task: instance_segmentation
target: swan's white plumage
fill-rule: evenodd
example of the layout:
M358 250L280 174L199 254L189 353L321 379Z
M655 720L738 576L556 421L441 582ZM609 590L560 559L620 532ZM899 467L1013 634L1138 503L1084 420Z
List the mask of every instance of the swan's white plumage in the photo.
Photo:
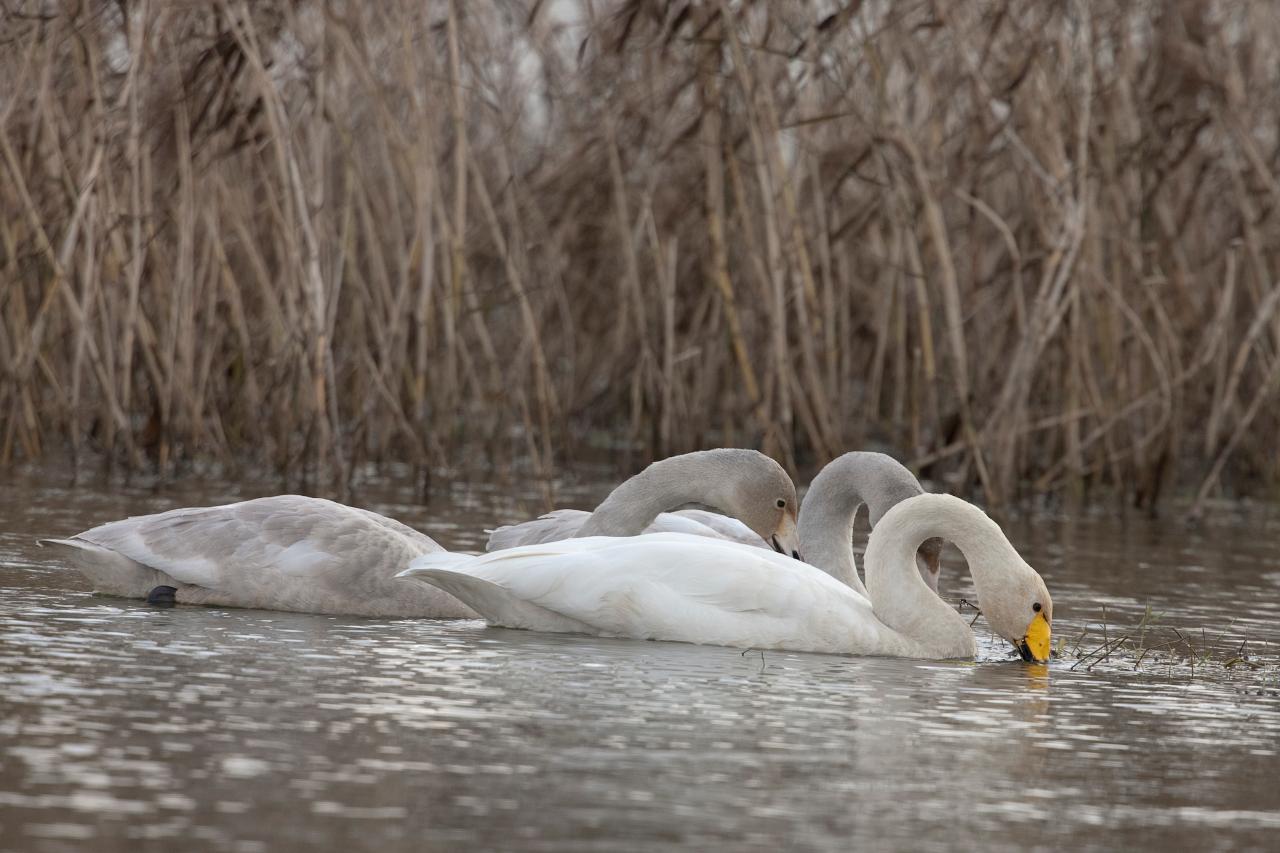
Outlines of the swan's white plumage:
M473 558L428 554L415 559L403 576L441 585L468 603L492 624L539 630L519 616L513 602L527 603L580 625L573 630L600 635L770 649L865 654L909 654L899 638L877 621L869 600L820 570L774 552L717 539L664 532L626 538L594 537L571 539L499 551ZM469 589L463 577L482 581Z
M369 616L470 618L476 614L439 589L408 589L393 576L415 557L443 549L428 536L376 513L317 498L283 495L212 507L180 509L108 523L63 540L43 540L62 549L102 593L141 598L159 584L176 587L178 602L185 603Z
M658 516L660 520L669 515L684 518L708 527L722 538L759 548L770 549L770 545L757 535L746 525L738 519L723 514L700 509L684 509ZM682 532L678 530L653 530L652 532Z
M415 559L402 576L447 589L495 625L540 630L572 630L601 635L757 648L939 659L973 657L977 645L967 622L929 588L914 562L920 544L933 536L952 540L965 556L990 628L1025 651L1031 623L1041 619L1046 653L1053 605L1042 579L1019 556L997 524L976 507L949 495L919 494L895 504L873 529L867 553L867 597L816 567L771 552L711 538L677 534L647 534L626 538L586 537L493 552L473 558L427 554Z

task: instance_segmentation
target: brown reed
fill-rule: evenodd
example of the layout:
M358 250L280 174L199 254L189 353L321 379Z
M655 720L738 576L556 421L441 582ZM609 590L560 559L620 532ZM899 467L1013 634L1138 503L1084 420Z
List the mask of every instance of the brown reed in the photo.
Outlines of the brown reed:
M886 446L952 490L1000 503L1051 492L1082 501L1105 491L1147 508L1176 486L1195 494L1194 512L1214 495L1266 492L1280 483L1280 281L1279 21L1269 0L1233 2L844 2L822 15L810 3L634 0L337 3L5 0L0 38L0 465L55 456L165 473L197 463L265 467L323 489L346 486L372 462L402 460L423 471L528 462L543 475L570 465L592 448L623 449L622 464L715 444L758 445L798 469L854 447Z

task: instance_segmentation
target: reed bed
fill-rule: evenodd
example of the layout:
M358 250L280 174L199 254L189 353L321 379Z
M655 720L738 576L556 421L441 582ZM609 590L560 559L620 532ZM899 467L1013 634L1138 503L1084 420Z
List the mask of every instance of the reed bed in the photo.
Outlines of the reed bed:
M1178 488L1196 499L1273 492L1280 480L1279 421L1280 20L1269 0L1230 2L714 2L631 0L331 3L5 0L0 39L0 466L68 454L76 466L170 473L192 465L272 471L319 489L341 489L372 464L398 460L424 472L518 465L546 475L605 447L630 469L653 457L716 444L756 445L800 470L857 447L886 447L950 489L996 505L1046 493L1084 501L1108 493L1145 507Z

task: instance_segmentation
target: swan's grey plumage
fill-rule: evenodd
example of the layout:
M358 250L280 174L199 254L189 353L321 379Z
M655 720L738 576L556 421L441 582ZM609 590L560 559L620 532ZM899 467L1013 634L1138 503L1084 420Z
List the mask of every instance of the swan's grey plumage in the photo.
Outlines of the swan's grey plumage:
M470 618L476 614L443 590L395 582L393 577L419 555L444 552L430 537L382 515L317 498L283 495L212 507L181 509L108 523L66 539L49 539L42 542L62 549L99 592L143 599L158 586L174 587L176 603L383 617ZM795 548L795 491L790 479L775 461L753 450L704 451L658 462L617 488L588 522L599 534L631 535L652 520L653 506L705 502L735 513L756 530L790 548Z
M557 509L530 521L498 527L490 532L486 550L495 551L524 545L546 543L575 537L592 514L588 511L573 509ZM765 541L737 519L704 510L687 509L661 513L644 529L644 533L671 532L725 539L762 548L770 547Z
M865 503L872 527L897 502L925 492L916 477L903 465L885 453L853 451L831 460L813 480L800 507L798 525L801 553L806 562L819 567L864 595L867 590L857 572L851 544L857 511ZM491 552L526 545L548 543L578 536L591 513L580 510L559 509L527 522L500 527L492 531L486 549ZM730 540L763 547L769 546L738 520L706 510L688 509L659 514L642 532L647 533L684 533ZM931 589L937 592L940 540L931 539L923 543L916 561L922 578Z
M802 551L805 561L826 571L855 590L865 595L866 588L857 573L851 543L858 509L865 503L873 530L883 515L902 500L925 493L919 481L906 467L888 455L876 452L853 451L844 454L828 463L812 481L801 506L798 525ZM922 543L916 560L920 575L930 589L936 592L938 581L938 556L942 542L933 537Z
M754 450L724 448L684 454L655 462L614 489L592 513L575 510L557 510L530 521L491 530L487 551L576 537L599 536L630 536L650 532L680 532L767 545L786 554L798 553L794 527L798 503L790 478L774 460ZM758 469L755 478L725 479L725 470L746 470ZM680 509L692 503L722 512L722 521L713 521L714 512Z
M107 523L66 539L42 540L65 550L75 566L93 582L96 592L145 599L152 588L163 585L177 588L176 598L180 603L258 608L361 616L474 618L474 612L441 590L407 591L393 576L415 557L444 550L433 539L405 525L376 513L317 498L294 495L279 495L219 506L181 509Z

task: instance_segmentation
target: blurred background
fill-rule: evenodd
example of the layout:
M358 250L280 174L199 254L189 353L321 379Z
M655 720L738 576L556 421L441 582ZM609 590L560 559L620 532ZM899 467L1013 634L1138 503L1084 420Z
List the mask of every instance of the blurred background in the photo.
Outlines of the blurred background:
M716 445L759 446L802 474L849 448L887 449L950 490L999 506L1041 495L1153 507L1163 498L1275 497L1280 479L1280 282L1280 19L1271 0L1091 2L1023 0L857 2L596 0L433 2L36 2L3 0L0 44L0 466L68 463L78 472L269 472L293 486L338 493L393 460L420 472L554 474L596 457L630 470L655 457Z

